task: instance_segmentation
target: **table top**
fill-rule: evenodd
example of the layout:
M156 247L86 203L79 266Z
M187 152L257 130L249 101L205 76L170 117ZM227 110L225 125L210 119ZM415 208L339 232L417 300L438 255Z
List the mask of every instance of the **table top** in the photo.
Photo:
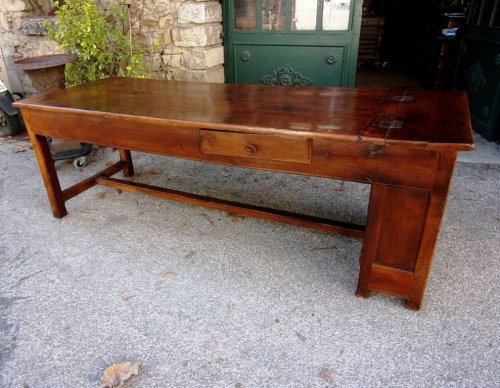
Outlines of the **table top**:
M383 143L409 147L418 147L436 150L473 150L472 132L466 93L456 91L428 91L422 90L313 87L292 87L237 84L225 84L122 78L110 78L66 89L55 89L45 94L16 102L15 106L19 108L59 112L73 112L129 120L163 122L168 125L196 127L236 132L268 134L347 141Z

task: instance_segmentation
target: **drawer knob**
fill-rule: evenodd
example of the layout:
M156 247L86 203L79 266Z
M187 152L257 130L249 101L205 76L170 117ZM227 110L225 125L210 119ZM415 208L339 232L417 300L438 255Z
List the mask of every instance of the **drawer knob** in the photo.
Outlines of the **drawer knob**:
M251 144L247 144L246 146L245 144L245 150L248 154L252 155L255 155L257 152L257 148L256 146Z

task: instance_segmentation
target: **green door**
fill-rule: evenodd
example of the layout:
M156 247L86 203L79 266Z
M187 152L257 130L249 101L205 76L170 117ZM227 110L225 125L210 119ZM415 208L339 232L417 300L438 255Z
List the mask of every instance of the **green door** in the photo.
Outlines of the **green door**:
M245 83L300 86L316 85L354 87L355 79L361 17L362 0L227 0L224 4L225 46L225 59L226 81L230 83Z

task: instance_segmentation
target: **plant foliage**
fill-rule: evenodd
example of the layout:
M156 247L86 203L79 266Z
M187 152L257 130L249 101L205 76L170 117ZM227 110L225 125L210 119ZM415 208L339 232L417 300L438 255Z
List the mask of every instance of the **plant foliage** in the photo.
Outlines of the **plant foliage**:
M133 46L128 8L117 1L111 1L108 16L99 8L94 0L66 0L61 6L56 1L54 5L58 23L54 28L47 26L49 30L49 37L57 42L61 48L77 56L78 62L66 65L66 81L71 86L111 76L120 76L139 77L144 76L147 72L142 53Z

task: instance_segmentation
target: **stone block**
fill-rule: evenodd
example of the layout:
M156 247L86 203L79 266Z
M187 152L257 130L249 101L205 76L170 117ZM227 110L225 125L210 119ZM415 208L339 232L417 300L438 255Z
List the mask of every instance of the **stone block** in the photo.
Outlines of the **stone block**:
M208 69L220 65L224 64L224 50L222 46L203 49L205 48L196 48L190 51L185 53L183 62L183 66L189 69L195 70L198 69Z
M170 15L162 17L158 20L158 27L161 29L165 29L165 28L173 26L174 22L173 17Z
M0 12L0 32L4 33L9 32L13 30L13 19L10 13L6 13ZM1 43L2 39L0 39ZM2 38L4 38L3 35Z
M14 12L28 12L33 10L34 9L34 5L31 1L19 0L2 0L2 4L1 9L2 7L5 11Z
M175 68L180 68L181 66L182 58L182 54L164 54L163 56L162 54L162 59L165 66Z
M160 54L153 54L155 55L145 57L145 61L147 66L149 70L155 72L155 71L159 71L161 69L162 61Z
M10 83L9 76L5 62L1 50L0 53L0 81L2 81L9 90L12 90Z
M172 38L171 31L168 29L167 29L163 31L163 34L165 46L171 45L173 43Z
M146 51L150 54L152 53L159 54L163 53L165 47L168 43L166 42L165 35L161 34L151 33L149 37L148 47L143 50Z
M148 29L154 29L158 27L159 25L159 21L158 19L151 16L147 18L145 18L142 20L141 25L142 27L146 27Z
M212 69L202 70L193 70L182 68L177 69L173 69L171 73L171 78L175 80L194 81L203 82L207 82L224 83L224 71L222 66L218 66Z
M178 12L178 24L180 25L194 23L199 24L221 22L222 20L222 11L221 4L218 2L211 1L213 2L196 2L184 3L180 5Z
M163 54L167 55L182 54L183 54L183 50L176 47L172 45L173 46L165 47L163 53Z
M173 29L173 39L175 44L180 47L203 47L222 43L221 37L222 29L222 25L217 23L212 24L198 25L186 27L180 27Z

